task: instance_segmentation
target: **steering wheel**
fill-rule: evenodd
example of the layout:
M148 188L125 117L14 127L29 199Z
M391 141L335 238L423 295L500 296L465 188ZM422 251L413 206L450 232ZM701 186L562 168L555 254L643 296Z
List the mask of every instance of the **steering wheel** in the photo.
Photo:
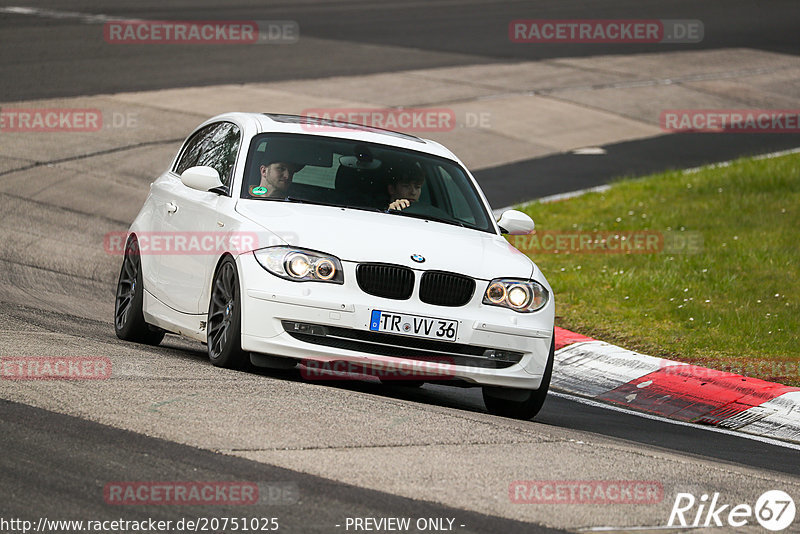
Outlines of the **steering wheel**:
M406 208L402 211L420 215L426 215L447 220L451 220L454 218L445 211L439 208L426 203L422 203L418 201L417 202L413 202Z

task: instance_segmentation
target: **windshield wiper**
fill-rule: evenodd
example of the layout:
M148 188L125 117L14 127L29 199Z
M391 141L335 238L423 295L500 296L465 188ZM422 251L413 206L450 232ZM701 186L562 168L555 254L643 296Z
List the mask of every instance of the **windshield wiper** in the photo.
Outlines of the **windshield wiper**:
M282 200L290 202L302 203L335 207L340 208L364 210L366 211L383 212L383 209L367 206L361 206L347 205L332 203L289 196L281 198Z
M451 219L446 219L434 216L408 212L400 210L387 210L387 213L421 219L426 220L430 220L447 224L456 225L463 227L466 227L466 225L460 221Z
M345 207L338 204L306 199L291 196L287 196L282 198L282 200L290 202L310 204L321 205L335 207Z
M290 196L284 197L274 197L265 199L298 203L318 205L349 209L355 209L359 210L397 215L443 223L478 230L482 230L481 228L455 219L447 219L434 216L408 212L402 210L384 209L368 206L362 206L346 205L313 200Z
M367 206L351 206L347 205L349 206L342 206L342 207L351 209L355 209L368 211L375 212L384 212L385 210L379 208Z

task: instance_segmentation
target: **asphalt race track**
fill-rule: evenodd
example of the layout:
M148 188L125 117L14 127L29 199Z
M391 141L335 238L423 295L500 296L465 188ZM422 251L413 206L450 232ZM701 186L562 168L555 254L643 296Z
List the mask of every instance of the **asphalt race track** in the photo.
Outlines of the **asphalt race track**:
M540 198L605 185L620 177L636 177L669 170L690 168L738 158L793 149L800 146L800 135L742 134L733 136L725 134L679 133L657 137L617 143L600 147L606 152L602 157L571 153L561 153L480 170L474 173L492 206L503 207L512 205L524 199ZM520 195L520 189L525 189L526 194Z
M179 147L182 137L167 129L123 148L64 141L41 145L41 157L28 159L3 150L0 160L0 356L100 356L113 362L112 379L85 382L0 380L0 532L22 532L2 525L2 520L74 519L78 520L278 517L283 532L353 532L347 518L450 518L456 532L527 532L665 529L677 493L718 494L725 504L753 503L768 489L798 493L800 486L800 446L767 441L612 410L560 394L551 395L536 421L522 422L487 415L478 390L426 385L419 390L373 383L307 382L295 371L231 371L212 367L202 345L169 335L157 349L118 341L111 320L120 258L105 253L100 245L106 232L125 230L141 205L149 184ZM350 76L419 69L651 52L652 45L551 45L534 49L510 45L507 36L508 20L528 18L659 18L703 20L707 36L696 50L744 48L796 56L800 5L795 1L755 2L606 2L588 12L585 2L505 2L484 0L259 2L46 0L32 2L5 0L2 5L55 10L63 16L16 14L0 10L0 102L9 103L139 91ZM605 144L603 157L560 153L480 169L476 174L493 206L604 184L615 178L800 147L798 134L665 135ZM227 47L155 46L115 47L85 37L88 27L79 14L102 14L119 18L297 20L303 36L293 47ZM118 481L239 481L258 484L265 498L250 506L132 506L108 504L103 488ZM517 504L509 496L510 483L521 480L558 481L657 481L664 498L645 504ZM288 497L270 502L265 488L288 488ZM1 145L20 146L13 134L2 132ZM662 45L659 51L685 50L688 45Z
M294 1L268 3L246 0L223 4L209 0L179 0L167 3L154 0L112 2L67 0L3 3L12 6L34 6L68 12L103 14L113 17L173 20L296 20L309 43L290 47L256 47L238 52L233 60L224 46L205 49L201 61L190 45L166 49L159 47L115 48L81 38L87 29L72 18L42 18L3 16L4 43L0 59L5 75L0 83L5 101L54 96L68 96L169 87L187 87L233 81L240 83L360 74L436 66L645 52L654 50L653 45L594 44L590 47L559 44L533 48L516 46L508 40L508 22L517 19L613 19L630 18L703 20L707 35L694 49L746 47L788 53L797 53L796 28L799 7L793 0L775 0L766 4L744 0L700 3L689 0L665 3L654 0L632 3L619 0L604 2L587 13L584 2L549 0L543 2L475 0L449 0L425 2L351 0L339 2ZM686 44L658 45L668 51L687 49ZM314 53L323 42L325 54Z

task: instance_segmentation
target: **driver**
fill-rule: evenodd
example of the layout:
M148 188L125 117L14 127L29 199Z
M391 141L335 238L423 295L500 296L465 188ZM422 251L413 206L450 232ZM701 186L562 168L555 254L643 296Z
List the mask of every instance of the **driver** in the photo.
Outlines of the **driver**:
M420 197L422 188L425 182L424 172L419 165L414 164L396 175L391 176L387 187L389 195L389 204L388 209L393 210L401 210L410 206L412 202L418 201Z
M286 196L295 173L300 170L303 166L294 163L279 161L263 163L260 167L260 183L250 188L249 193L254 196L259 197L277 197Z

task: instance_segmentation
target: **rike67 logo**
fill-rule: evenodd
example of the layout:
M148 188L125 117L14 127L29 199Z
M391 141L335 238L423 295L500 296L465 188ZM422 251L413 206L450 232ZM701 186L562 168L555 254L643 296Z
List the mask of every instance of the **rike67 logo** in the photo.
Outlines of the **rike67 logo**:
M791 496L780 490L770 490L762 494L756 501L755 506L744 504L731 505L720 502L720 493L714 492L710 499L708 494L703 494L698 500L692 493L678 493L669 517L668 526L693 527L721 527L726 525L732 527L742 527L753 523L753 518L764 528L771 531L781 531L790 526L794 520L796 512L795 504Z

